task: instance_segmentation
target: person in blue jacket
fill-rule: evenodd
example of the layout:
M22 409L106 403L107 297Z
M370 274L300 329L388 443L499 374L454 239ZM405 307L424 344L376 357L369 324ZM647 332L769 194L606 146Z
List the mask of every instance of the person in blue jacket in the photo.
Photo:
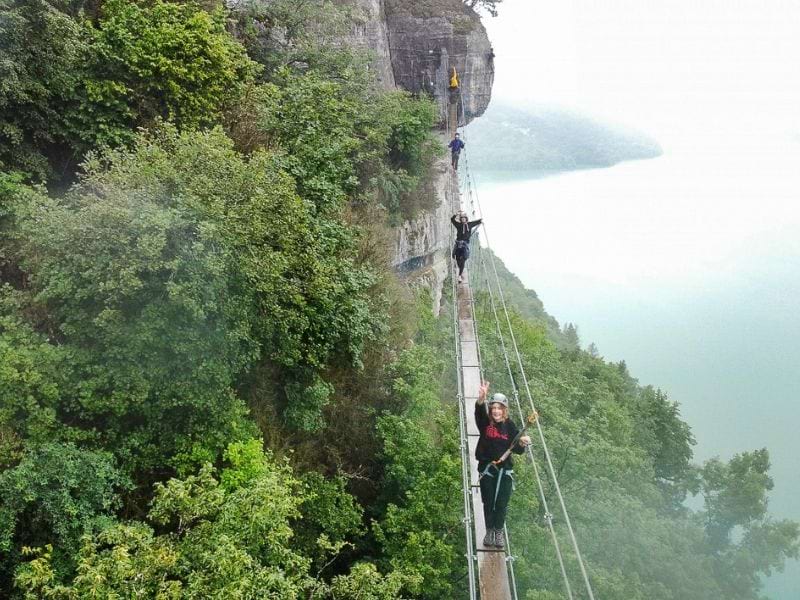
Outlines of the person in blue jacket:
M454 137L447 146L451 151L451 164L453 169L457 170L461 150L465 147L465 143L460 139L459 133L455 133Z

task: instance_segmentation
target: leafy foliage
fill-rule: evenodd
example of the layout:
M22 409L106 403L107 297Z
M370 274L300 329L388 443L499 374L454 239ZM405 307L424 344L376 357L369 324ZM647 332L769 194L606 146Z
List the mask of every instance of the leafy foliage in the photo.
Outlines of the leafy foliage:
M99 529L112 518L113 512L119 505L117 491L128 483L115 467L111 456L107 453L82 451L71 444L45 444L25 455L17 466L0 473L0 556L4 565L14 564L20 548L50 543L55 546L57 560L62 566L69 565L71 555L83 534ZM0 580L7 578L10 574L3 569L0 573Z
M263 468L249 486L230 491L221 488L210 465L203 467L197 475L157 485L149 520L165 531L157 535L153 528L143 523L114 525L84 540L78 558L78 574L70 585L58 585L48 551L22 569L17 577L17 585L29 593L47 597L105 597L139 595L174 598L199 598L219 595L245 597L260 596L294 598L310 583L307 577L308 562L288 547L292 533L288 521L295 515L301 498L292 493L297 485L289 470L262 457Z
M59 9L65 3L42 0L4 1L0 2L0 170L15 169L41 179L50 173L48 158L56 154L65 152L67 133L64 115L65 105L84 76L82 64L88 51L88 42L80 24Z
M132 141L136 127L151 125L155 119L167 119L184 128L217 122L224 107L236 97L239 85L255 76L256 64L248 59L242 46L226 32L224 12L207 13L198 1L176 3L157 0L150 2L105 1L93 22L80 17L69 2L39 0L5 1L0 4L0 48L2 52L0 96L0 168L16 168L40 179L53 175L59 178L67 174L86 151L99 145L117 146Z
M154 118L164 118L181 127L188 127L215 123L226 102L232 99L239 83L254 77L256 64L247 59L244 48L225 32L225 16L221 9L208 14L199 2L172 3L161 0L145 3L130 2L122 0L105 0L98 26L91 31L92 62L89 69L96 77L85 81L85 97L76 115L82 118L76 128L76 133L91 131L91 123L99 117L109 119L109 129L99 131L87 141L94 144L117 144L122 131L128 136L134 126L150 123Z
M504 0L463 0L465 5L473 9L485 9L491 16L496 17L498 14L498 5Z
M393 386L395 395L405 406L401 414L384 416L379 419L378 428L384 443L384 453L387 466L384 487L387 497L401 499L388 504L385 516L373 526L376 538L383 550L383 562L394 571L408 574L410 578L405 584L405 589L414 596L428 598L449 597L454 594L452 581L457 570L457 550L461 535L459 508L460 475L455 436L456 426L452 414L448 415L439 408L436 380L437 361L427 348L417 347L404 352L395 368Z

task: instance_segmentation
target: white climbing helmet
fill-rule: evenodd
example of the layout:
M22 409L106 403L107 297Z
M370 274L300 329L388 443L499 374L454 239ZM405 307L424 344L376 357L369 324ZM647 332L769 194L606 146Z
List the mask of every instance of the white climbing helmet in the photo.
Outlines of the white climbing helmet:
M508 402L507 398L504 394L500 393L496 393L491 396L490 404L499 403L508 409Z

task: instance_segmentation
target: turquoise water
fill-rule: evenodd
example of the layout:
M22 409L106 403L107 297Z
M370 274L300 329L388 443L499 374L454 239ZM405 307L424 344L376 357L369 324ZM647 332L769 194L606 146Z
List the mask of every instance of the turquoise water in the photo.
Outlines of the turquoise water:
M625 360L640 383L657 385L678 402L696 437L695 459L700 460L766 446L770 450L775 488L769 497L771 514L800 521L800 476L794 460L800 447L797 432L800 415L800 175L800 144L789 136L759 141L715 139L705 145L671 146L661 158L622 164L611 168L527 179L521 174L474 173L491 245L513 272L538 293L548 311L561 322L576 322L583 346L593 341L607 360ZM800 565L792 563L785 574L771 577L765 590L772 600L796 600L800 595Z

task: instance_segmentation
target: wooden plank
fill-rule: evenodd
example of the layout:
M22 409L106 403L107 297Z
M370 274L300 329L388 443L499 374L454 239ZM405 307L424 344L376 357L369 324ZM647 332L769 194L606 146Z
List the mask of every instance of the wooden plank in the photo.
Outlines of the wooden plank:
M482 544L486 531L485 521L483 511L483 506L479 488L472 487L470 491L471 492L472 504L474 510L475 546L478 551L487 550Z
M501 552L478 553L479 587L481 600L511 600L511 594L506 563L505 557L505 553Z
M469 436L468 441L470 465L470 484L474 486L478 485L479 475L477 465L477 461L475 458L475 449L477 445L479 437L477 436Z
M461 342L460 346L462 366L470 366L475 367L479 366L477 343L473 341L474 342Z
M473 322L471 318L469 319L459 319L459 336L461 342L475 342L476 340L474 331L473 326Z
M474 399L470 400L472 401L467 401L468 410L470 414L467 420L467 434L471 436L478 436L480 433L475 422L474 415Z
M476 366L462 366L463 393L465 398L477 398L481 382L480 368Z
M458 297L458 315L459 319L472 319L472 308L471 293L468 288L462 290Z
M457 293L460 345L462 362L461 373L465 402L464 406L468 437L467 437L470 480L470 495L472 507L475 545L478 558L478 573L480 596L481 600L512 600L506 563L506 553L495 548L485 548L482 543L486 530L478 480L477 462L474 457L479 438L474 416L474 405L481 383L480 370L472 316L471 293L467 277L458 287Z

